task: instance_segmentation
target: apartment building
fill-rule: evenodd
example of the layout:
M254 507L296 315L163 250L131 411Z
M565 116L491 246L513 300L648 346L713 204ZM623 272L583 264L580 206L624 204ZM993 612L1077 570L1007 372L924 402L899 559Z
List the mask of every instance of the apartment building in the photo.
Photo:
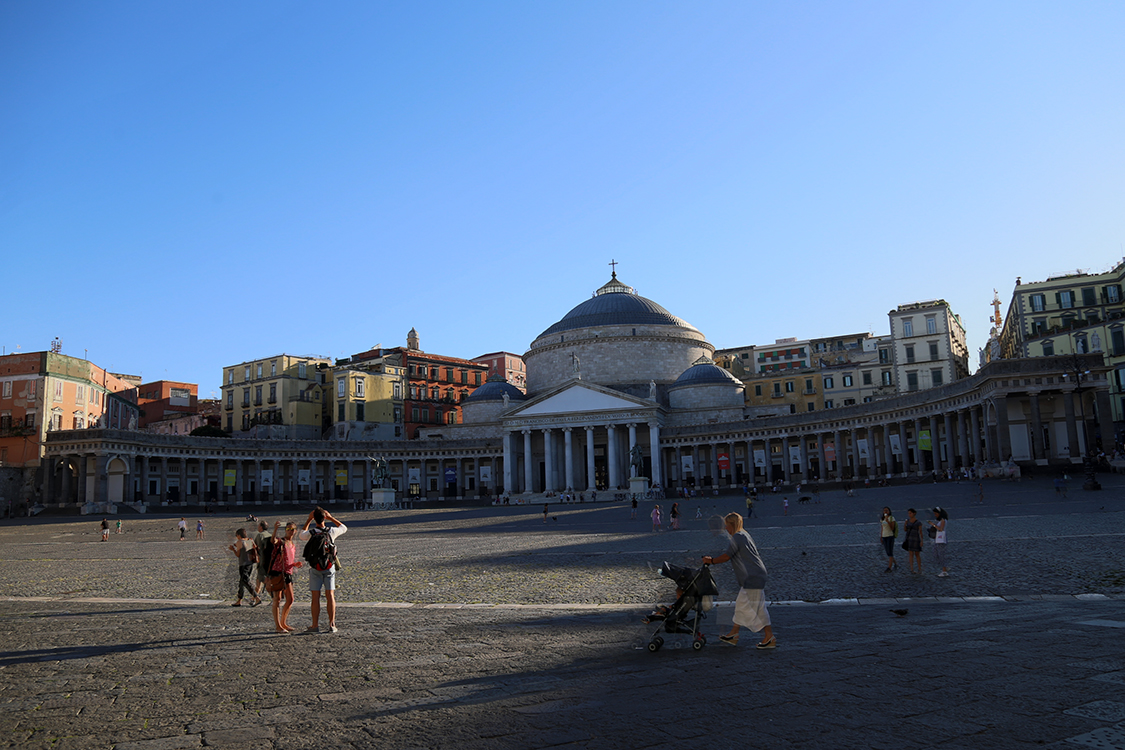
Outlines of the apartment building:
M497 375L505 379L507 383L516 387L522 392L526 394L526 371L522 356L509 352L501 351L480 355L470 361L488 366L488 374L485 378L486 382L490 377Z
M964 326L945 300L937 299L900 305L890 312L892 377L898 392L903 393L938 387L969 376L967 345Z
M223 429L237 437L267 437L297 439L319 439L331 422L326 412L325 394L331 360L325 357L281 354L223 367Z

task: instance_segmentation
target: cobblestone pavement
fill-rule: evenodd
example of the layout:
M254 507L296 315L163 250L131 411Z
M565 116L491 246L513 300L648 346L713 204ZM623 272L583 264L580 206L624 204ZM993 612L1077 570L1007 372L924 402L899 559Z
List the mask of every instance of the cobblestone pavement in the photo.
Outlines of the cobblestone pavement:
M488 508L340 514L351 530L339 540L346 567L340 578L340 633L274 636L268 608L228 607L234 582L227 537L239 518L210 516L207 541L177 542L174 517L126 517L125 533L101 544L97 519L39 519L0 527L0 621L0 745L34 748L329 747L670 748L692 743L723 747L1125 747L1125 588L1122 579L1122 486L1110 479L1101 494L1073 492L1067 501L1032 483L987 485L986 506L969 506L967 486L941 485L829 494L782 517L779 500L762 499L751 529L771 570L771 608L780 648L755 652L750 633L734 648L713 638L729 626L730 606L719 606L708 622L709 645L697 653L672 637L656 655L643 648L650 634L638 620L646 606L671 596L671 586L652 571L663 559L689 563L724 546L707 528L707 517L741 506L739 497L685 501L686 530L653 534L622 505L551 506L559 520L543 525L541 508ZM888 503L902 519L904 506L946 505L951 513L950 579L884 572L872 516ZM308 593L300 591L290 623L308 625ZM736 593L727 566L717 567L724 599ZM797 600L863 602L812 605Z

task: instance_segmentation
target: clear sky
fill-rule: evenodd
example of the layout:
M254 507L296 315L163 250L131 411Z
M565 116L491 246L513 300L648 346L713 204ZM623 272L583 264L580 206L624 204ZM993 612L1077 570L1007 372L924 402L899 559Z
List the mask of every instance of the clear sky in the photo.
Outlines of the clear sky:
M1125 2L459 2L0 2L0 278L8 312L0 326L3 350L37 351L61 336L64 352L120 372L199 383L201 397L219 389L222 366L281 353L346 356L377 344L401 346L413 325L426 351L469 358L498 349L523 353L534 338L608 279L613 258L622 280L701 330L719 348L864 331L887 332L887 311L900 303L944 297L966 324L973 361L987 337L993 287L1007 306L1016 275L1031 281L1074 269L1106 270L1125 254Z

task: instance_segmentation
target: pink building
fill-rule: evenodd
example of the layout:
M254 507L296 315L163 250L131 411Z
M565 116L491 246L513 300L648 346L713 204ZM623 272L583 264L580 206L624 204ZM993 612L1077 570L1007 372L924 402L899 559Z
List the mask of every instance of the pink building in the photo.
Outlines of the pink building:
M509 384L513 385L522 392L526 393L526 373L524 363L521 356L513 353L501 351L482 355L472 359L473 362L486 365L489 369L489 376L499 375L505 378Z

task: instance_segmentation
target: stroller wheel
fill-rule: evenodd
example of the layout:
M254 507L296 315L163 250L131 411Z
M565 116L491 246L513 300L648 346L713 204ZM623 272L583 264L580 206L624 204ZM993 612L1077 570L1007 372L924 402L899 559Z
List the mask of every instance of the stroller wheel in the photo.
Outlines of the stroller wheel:
M693 642L692 646L693 650L698 651L702 650L703 646L705 645L705 641L701 639L698 639Z
M648 650L654 653L660 650L664 642L662 638L657 637L648 643Z

